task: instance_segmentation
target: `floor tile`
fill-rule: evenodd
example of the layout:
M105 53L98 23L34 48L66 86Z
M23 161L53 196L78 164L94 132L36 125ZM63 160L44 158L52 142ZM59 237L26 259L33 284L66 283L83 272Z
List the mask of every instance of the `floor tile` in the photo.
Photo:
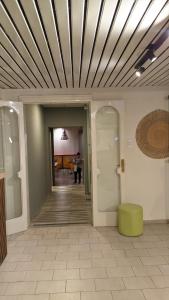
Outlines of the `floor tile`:
M97 258L103 258L103 255L101 251L96 251L94 252L89 251L80 253L79 252L79 256L80 260L88 259Z
M27 261L31 261L32 257L31 255L25 254L8 254L5 260L5 262L20 262Z
M32 261L44 261L55 260L56 255L52 253L53 254L49 253L42 253L38 254L33 254L32 257Z
M1 297L0 295L0 300L50 300L49 296L50 298L49 294L45 294L47 295L25 295L9 296L3 296Z
M99 291L101 292L82 292L81 295L81 300L112 300L112 297L111 292L105 291L107 292L103 291Z
M166 264L166 259L164 257L160 256L153 256L151 257L140 257L140 259L144 265L159 265Z
M112 249L123 249L121 250L129 249L133 249L134 248L132 243L130 242L122 242L118 241L120 242L115 242L111 244Z
M137 266L142 265L141 261L139 257L116 257L115 259L117 267L118 266Z
M7 262L3 263L0 267L0 272L1 272L10 271L8 272L12 271L16 271L16 269L17 263L14 263Z
M41 269L44 270L53 270L58 269L56 270L61 269L66 269L66 261L57 261L53 260L55 261L46 261L42 262L42 264Z
M169 298L169 288L164 288L166 289L149 289L143 290L143 294L144 294L146 300L168 300Z
M58 270L54 271L53 281L54 280L59 280L74 279L80 279L79 270L80 269L67 269L63 270Z
M37 254L41 253L45 253L47 251L47 247L43 246L39 247L41 246L35 246L37 247L28 246L30 247L25 247L23 251L24 255L25 254L39 253Z
M5 295L6 290L8 285L7 283L0 283L0 295Z
M67 292L71 292L88 291L93 291L95 290L95 286L94 281L90 279L91 280L85 279L87 280L67 280L66 290Z
M134 272L135 276L146 276L157 275L161 275L161 272L158 266L133 266L132 268Z
M147 249L147 250L149 254L149 256L164 256L169 255L169 248L165 247L163 248L159 248ZM142 256L144 256L143 254Z
M128 249L130 250L125 250L125 253L127 257L133 257L146 256L150 256L150 255L147 249Z
M106 258L108 259L104 258L100 258L102 259L93 259L92 262L92 266L97 268L98 266L98 268L101 267L113 267L117 265L115 258Z
M167 275L169 275L169 265L162 265L160 266L159 267L159 268L162 274ZM157 274L153 274L151 275L155 275Z
M35 262L17 262L16 265L16 271L36 271L41 269L42 263L43 262L39 262L33 261Z
M5 294L8 295L20 295L27 294L25 295L33 294L35 293L36 283L34 282L16 282L14 283L10 283L9 282L8 287Z
M109 291L114 290L121 290L125 288L124 284L121 278L111 278L107 279L96 279L95 281L96 287L96 291L109 290Z
M14 282L23 281L25 278L25 272L1 272L0 275L0 282Z
M65 292L66 281L41 281L37 283L36 294L51 293L60 293Z
M91 268L92 264L91 265L91 260L71 260L67 262L67 268L73 269L74 268Z
M162 288L169 287L169 276L165 275L160 275L162 276L154 276L150 277L152 278L152 280L157 288Z
M129 266L117 266L119 267L107 268L108 277L112 278L113 277L123 277L134 276L134 273L131 267Z
M145 300L144 296L142 292L143 291L137 290L129 290L127 291L114 291L112 292L113 300Z
M107 276L106 269L104 268L88 268L86 269L80 269L80 275L81 279L97 278L106 278Z
M52 280L53 276L53 271L49 270L51 271L25 271L25 274L24 281L43 281Z
M148 277L144 276L145 277L127 277L123 278L123 279L126 289L138 289L151 288L155 287L152 280Z
M50 296L50 300L81 300L80 297L80 292L78 293L63 293L51 294Z

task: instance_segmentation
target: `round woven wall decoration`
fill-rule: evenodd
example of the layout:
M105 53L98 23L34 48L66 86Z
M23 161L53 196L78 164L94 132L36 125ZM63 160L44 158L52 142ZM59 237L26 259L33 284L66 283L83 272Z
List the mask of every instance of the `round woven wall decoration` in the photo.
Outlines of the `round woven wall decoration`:
M157 159L169 157L169 112L162 110L157 110L150 113L143 118L138 125L136 131L136 141L138 146L143 153L148 156L152 158L157 158Z

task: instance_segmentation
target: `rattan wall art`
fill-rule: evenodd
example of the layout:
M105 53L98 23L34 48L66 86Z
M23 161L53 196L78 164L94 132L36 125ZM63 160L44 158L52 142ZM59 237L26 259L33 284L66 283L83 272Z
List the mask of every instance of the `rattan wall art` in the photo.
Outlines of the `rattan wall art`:
M136 130L136 141L138 146L143 153L148 156L152 158L156 158L157 159L169 157L169 112L162 110L157 110L150 113L143 118L139 123Z

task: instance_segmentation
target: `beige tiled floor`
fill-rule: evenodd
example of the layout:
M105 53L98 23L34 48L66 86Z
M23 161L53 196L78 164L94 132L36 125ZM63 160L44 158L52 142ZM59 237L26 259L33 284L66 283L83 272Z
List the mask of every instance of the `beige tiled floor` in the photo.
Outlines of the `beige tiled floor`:
M71 226L30 228L25 232L8 237L8 255L3 263L0 267L0 300L112 300L169 300L169 225L165 224L155 224L153 225L146 225L143 236L133 238L120 235L115 228L94 228L89 225L79 225Z

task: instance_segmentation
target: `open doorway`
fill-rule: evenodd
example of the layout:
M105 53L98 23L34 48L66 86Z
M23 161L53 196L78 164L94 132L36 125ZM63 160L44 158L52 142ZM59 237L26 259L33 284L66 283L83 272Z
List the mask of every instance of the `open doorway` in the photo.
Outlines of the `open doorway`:
M86 106L74 107L61 107L41 106L43 112L44 126L44 136L46 156L46 162L44 162L46 170L46 177L45 184L48 191L47 200L44 201L40 209L40 213L33 218L33 225L50 225L73 224L77 224L92 223L91 202L90 191L91 189L90 172L90 127L88 113L88 107ZM77 184L74 183L75 179L74 174L74 162L75 156L79 151L82 163L81 166L81 181L79 185L79 176L77 179Z
M52 177L53 187L62 186L69 186L73 184L79 183L80 184L84 184L84 151L83 146L84 142L83 131L83 127L77 127L55 128L50 128L51 136L51 148L52 154L51 152L52 160L51 158L52 164ZM78 169L76 163L77 153L80 160L80 165Z

